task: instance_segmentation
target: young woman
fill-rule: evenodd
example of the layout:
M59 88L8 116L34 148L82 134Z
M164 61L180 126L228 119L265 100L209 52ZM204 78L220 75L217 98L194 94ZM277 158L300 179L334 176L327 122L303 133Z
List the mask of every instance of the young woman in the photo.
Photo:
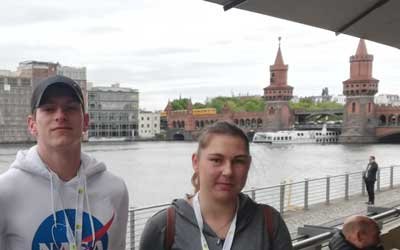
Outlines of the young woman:
M172 204L174 216L167 216L167 210L161 211L148 220L141 237L140 250L248 250L292 250L292 245L290 235L284 222L278 212L269 206L258 204L253 201L246 195L241 192L246 183L248 173L251 162L248 139L241 129L227 122L218 122L205 129L199 138L198 151L192 155L192 163L194 171L192 182L195 188L195 194L188 198L175 200ZM265 212L266 208L270 212L268 217ZM170 222L167 227L167 218Z

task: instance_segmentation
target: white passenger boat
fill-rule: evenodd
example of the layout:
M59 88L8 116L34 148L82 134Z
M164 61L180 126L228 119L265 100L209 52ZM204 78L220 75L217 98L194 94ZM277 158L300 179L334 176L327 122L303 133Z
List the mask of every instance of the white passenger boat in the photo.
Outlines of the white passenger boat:
M335 131L328 131L324 123L322 130L292 130L272 132L257 132L254 134L253 141L255 143L265 143L278 144L311 143L318 143L322 144L329 143L335 143L338 141L339 133Z

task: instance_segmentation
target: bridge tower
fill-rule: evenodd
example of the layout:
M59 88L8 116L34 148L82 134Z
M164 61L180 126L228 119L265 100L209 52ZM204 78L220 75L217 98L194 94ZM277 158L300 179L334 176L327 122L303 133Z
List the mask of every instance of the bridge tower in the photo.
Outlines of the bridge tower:
M293 113L289 106L289 102L293 95L293 87L288 85L287 82L288 65L285 65L284 63L280 46L280 42L281 38L279 36L279 45L278 50L274 64L270 66L270 85L264 88L264 98L266 102L265 109L266 116L265 114L264 126L263 126L266 131L270 131L285 130L290 128L293 124Z
M375 128L377 125L377 121L375 115L374 95L378 92L378 80L372 77L373 55L368 54L364 39L360 39L356 53L356 54L350 57L350 78L343 82L343 93L346 97L346 101L343 120L342 133L339 139L340 142L345 143L368 143L375 142Z

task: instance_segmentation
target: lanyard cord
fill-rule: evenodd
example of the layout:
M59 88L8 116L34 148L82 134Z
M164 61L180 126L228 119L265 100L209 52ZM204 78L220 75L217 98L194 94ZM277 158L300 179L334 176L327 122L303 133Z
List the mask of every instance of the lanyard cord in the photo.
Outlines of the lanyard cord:
M199 197L199 192L197 192L194 197L193 200L193 206L200 233L201 240L202 250L209 250L209 248L203 232L204 225L203 223L203 219L201 213L201 209L199 200L198 195ZM224 243L222 250L230 250L232 246L234 235L236 229L237 211L238 213L239 202L237 202L236 211L235 210L235 215L231 223L227 234Z
M80 169L78 172L78 177L79 181L77 189L76 203L75 218L75 229L74 231L69 220L67 216L62 198L58 188L55 188L62 206L64 217L66 230L66 234L69 244L70 250L76 250L80 247L82 239L82 229L83 215L84 197L84 193L86 192L84 183L83 179L84 177L80 173ZM75 234L73 233L75 230Z

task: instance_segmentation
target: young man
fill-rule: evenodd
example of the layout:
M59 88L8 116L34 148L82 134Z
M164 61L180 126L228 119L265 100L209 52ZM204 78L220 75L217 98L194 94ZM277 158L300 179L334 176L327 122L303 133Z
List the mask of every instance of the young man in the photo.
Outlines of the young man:
M81 151L81 137L88 127L88 116L85 112L82 92L78 84L69 78L61 76L56 76L45 79L34 90L31 101L31 113L28 118L28 126L30 133L37 139L37 144L26 151L20 151L8 171L0 176L0 250L19 250L23 249L42 250L63 249L70 250L91 249L114 250L125 250L125 242L128 211L128 192L123 181L106 170L105 164L97 161Z
M368 165L367 166L364 177L364 180L366 187L368 195L368 202L365 203L369 205L374 205L375 200L374 189L374 185L376 181L376 177L378 169L378 165L375 161L375 157L374 156L370 156Z

